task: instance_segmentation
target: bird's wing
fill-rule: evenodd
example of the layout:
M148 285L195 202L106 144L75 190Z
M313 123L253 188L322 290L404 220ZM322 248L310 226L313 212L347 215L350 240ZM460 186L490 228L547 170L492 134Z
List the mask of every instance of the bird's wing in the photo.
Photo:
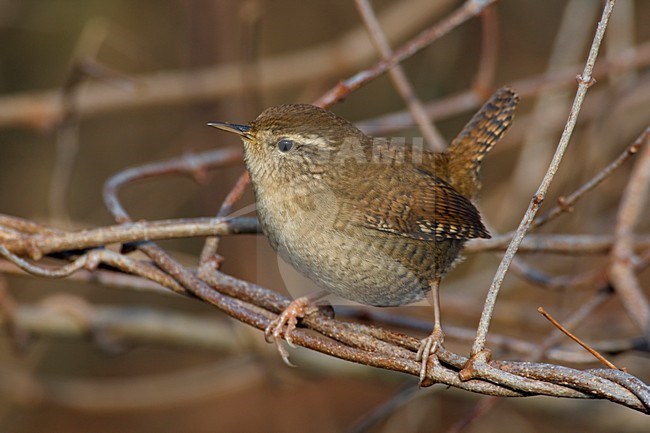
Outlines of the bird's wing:
M489 238L489 234L482 222L478 211L469 199L465 198L446 182L427 170L407 163L398 167L387 165L381 166L373 165L374 169L364 177L362 171L357 173L359 179L344 186L337 195L340 199L339 208L339 222L360 226L415 239L426 240Z

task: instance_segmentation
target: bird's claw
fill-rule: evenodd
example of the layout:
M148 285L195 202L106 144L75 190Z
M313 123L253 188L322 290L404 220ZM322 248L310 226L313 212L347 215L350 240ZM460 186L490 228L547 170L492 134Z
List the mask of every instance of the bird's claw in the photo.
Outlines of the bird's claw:
M298 320L317 310L317 306L312 305L308 297L300 297L291 302L287 308L275 319L267 326L264 332L266 341L270 343L274 342L283 360L289 366L296 367L289 359L289 353L286 348L282 345L282 339L284 338L289 346L293 348L297 347L293 341L293 333L297 326Z
M435 325L433 332L427 337L421 340L419 348L416 357L416 361L421 361L421 366L419 378L419 385L423 386L427 377L428 365L429 358L433 356L432 360L435 366L439 363L436 353L441 346L444 340L444 334L441 327Z

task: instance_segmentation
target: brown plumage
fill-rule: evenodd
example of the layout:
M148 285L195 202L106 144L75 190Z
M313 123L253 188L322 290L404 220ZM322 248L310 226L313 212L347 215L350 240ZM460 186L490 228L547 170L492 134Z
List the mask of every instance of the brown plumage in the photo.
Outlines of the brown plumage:
M478 173L482 158L501 137L510 124L518 99L512 90L505 88L498 91L472 119L450 146L449 151L441 154L410 147L402 143L368 137L349 122L324 109L308 105L283 105L266 109L250 126L216 123L210 125L241 135L244 143L245 159L255 192L258 215L263 229L273 248L288 262L327 291L352 300L376 306L395 306L418 301L433 289L434 306L437 311L437 285L443 275L451 269L467 239L490 237L473 202L480 188ZM270 331L277 337L288 322L287 339L295 320L295 314L289 314L279 320ZM438 331L433 351L442 340L442 330ZM439 329L439 313L435 326Z
M480 164L484 157L500 139L511 124L519 99L511 89L506 87L498 90L472 118L452 142L447 151L449 166L448 172L455 189L463 195L470 198L475 198L481 187L479 176Z

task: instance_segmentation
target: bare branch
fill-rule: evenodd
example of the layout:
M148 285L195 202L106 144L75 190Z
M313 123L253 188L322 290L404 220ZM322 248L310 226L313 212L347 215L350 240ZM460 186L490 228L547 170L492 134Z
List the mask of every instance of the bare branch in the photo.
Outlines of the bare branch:
M78 98L78 113L83 118L119 110L214 100L225 96L241 94L244 89L253 86L268 90L294 87L300 84L339 75L343 71L353 71L368 63L374 54L373 48L367 44L365 31L360 27L342 35L336 40L303 50L270 58L260 63L260 82L253 83L240 79L240 65L236 63L220 64L189 72L181 71L160 71L153 74L131 77L131 82L135 84L135 91L126 91L108 83L94 82L85 84ZM61 121L65 109L60 102L60 90L56 90L13 95L0 97L0 128L10 126L22 126L41 129L50 129ZM390 40L401 40L408 37L413 28L421 28L449 4L449 0L433 2L426 0L411 0L396 3L380 16L380 20L389 33Z
M441 22L422 32L393 53L391 57L366 70L362 71L343 81L317 100L314 104L323 107L328 107L341 100L351 93L387 71L395 65L400 63L431 43L482 11L497 0L467 0L464 4Z
M508 269L524 237L530 228L537 212L559 167L561 161L570 139L577 120L578 115L588 88L593 84L592 72L604 33L615 2L610 0L606 4L594 38L586 65L578 81L578 89L563 133L552 160L544 177L537 191L533 197L523 218L500 264L489 290L477 332L477 336L472 348L472 355L477 356L485 347L485 343L490 321L493 313L499 291Z
M440 152L444 151L446 147L446 142L438 130L427 117L424 107L414 91L402 67L398 63L388 71L395 87L406 104L414 119L425 139L425 141L431 149ZM356 0L356 4L362 18L375 46L380 52L383 60L389 59L393 54L386 37L381 28L377 20L369 0Z
M639 323L644 323L644 298L629 294L640 288L635 275L650 263L650 237L646 234L631 235L641 219L641 199L635 205L630 197L648 197L647 129L627 150L545 215L534 218L562 159L588 87L593 83L595 57L613 4L611 0L606 7L579 84L573 107L553 159L517 231L468 245L467 252L507 250L493 283L479 332L460 326L447 326L448 337L474 342L471 358L441 348L438 362L428 369L429 381L487 395L517 397L536 395L586 399L606 399L644 413L650 413L650 388L634 376L618 371L572 369L547 363L491 360L484 343L534 359L542 358L580 363L590 362L589 357L574 347L558 346L557 332L553 332L537 343L502 334L487 333L498 291L509 265L528 278L550 287L574 290L596 287L564 321L570 328L587 318L612 296L611 283L626 302ZM0 214L0 255L0 273L98 282L104 285L180 295L204 301L244 324L262 330L289 304L289 298L263 287L220 271L219 238L224 235L260 232L256 219L234 217L233 207L250 181L244 173L230 191L215 218L135 222L118 198L122 188L142 180L180 174L202 179L207 170L241 163L241 149L228 148L130 168L113 176L104 187L104 201L119 225L69 232ZM239 352L238 342L214 320L204 320L160 310L97 306L76 298L56 296L37 306L0 298L1 321L11 329L42 335L91 335L98 343L103 336L116 343L131 340L201 347L228 352ZM374 312L347 312L356 322L337 320L320 311L304 318L292 338L297 345L328 355L360 364L419 376L421 364L415 358L421 340L394 329L429 332L431 323ZM496 16L490 0L469 0L447 17L392 52L382 29L407 37L406 29L417 25L399 14L401 25L378 24L367 1L358 0L366 21L384 59L338 85L319 100L321 105L332 104L387 71L470 18L481 13L484 26L482 56L473 89L429 105L429 116L449 116L476 105L493 84L496 64ZM586 193L606 179L637 151L640 157L620 205L615 236L594 234L526 234L569 209ZM327 53L331 46L260 61L260 83L249 84L260 91L332 74L336 65L336 77L370 59L371 50L349 50L362 29L342 37L342 52ZM146 77L148 85L171 85L156 99L147 94L138 103L132 95L123 98L92 84L92 98L106 95L108 99L80 106L80 117L114 109L213 97L243 89L241 82L228 91L211 81L226 69L213 68L208 82L199 80L201 97L188 77L207 79L207 70L182 76L189 84L190 94L178 95L189 88L174 81L181 76ZM610 273L595 268L564 276L552 274L543 266L512 262L515 253L560 254L571 258L584 254L612 254ZM65 399L67 390L75 397L90 389L83 383L49 383L32 397L80 408L134 407L138 404L116 405L100 397L93 400ZM207 237L197 269L182 264L154 241L172 237ZM650 62L650 44L608 59L599 73L631 69ZM566 85L566 70L517 81L518 90L529 95ZM592 345L607 354L649 349L640 335L597 341ZM21 106L21 117L0 117L0 126L13 122L47 126L60 119L61 106L47 101L47 112L35 122L33 113ZM461 294L454 294L451 311L471 312L473 307ZM157 399L147 408L182 402L182 395ZM263 69L282 59L282 73L269 78ZM480 275L474 280L449 281L459 287L479 285ZM155 378L154 383L178 384L180 376ZM239 383L254 384L262 376L253 370L250 378ZM12 376L1 373L0 387L5 387ZM0 98L0 106L17 107L10 100ZM414 96L407 82L402 82L404 94ZM399 122L377 129L395 130ZM225 74L232 79L240 69L236 68ZM128 387L114 387L124 395L128 395ZM111 244L123 244L119 254ZM402 7L395 6L385 14L392 14ZM521 310L519 302L507 306ZM432 9L429 1L416 0ZM429 123L423 115L419 122Z
M609 269L609 273L617 293L630 316L637 326L647 334L650 333L650 305L634 273L635 258L634 253L634 228L647 214L644 210L650 194L650 145L650 134L646 133L643 140L646 144L641 151L620 204L615 231L616 239L612 251L612 262Z

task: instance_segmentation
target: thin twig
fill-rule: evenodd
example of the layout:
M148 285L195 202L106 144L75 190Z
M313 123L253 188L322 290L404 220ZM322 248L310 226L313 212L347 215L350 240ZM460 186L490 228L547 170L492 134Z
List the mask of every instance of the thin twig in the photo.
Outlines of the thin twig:
M650 139L650 135L645 134L646 145L641 152L633 170L620 203L615 231L616 238L612 250L612 260L609 270L610 277L618 295L631 318L638 327L647 334L650 330L650 305L634 273L634 229L648 213L644 211L650 192L650 148L647 144Z
M313 82L357 70L370 62L374 54L373 48L366 44L366 32L360 26L342 34L333 41L263 60L260 65L260 81L253 83L241 79L241 67L237 62L215 65L190 71L183 70L159 71L149 74L131 77L131 82L136 84L137 92L128 91L103 82L88 83L79 99L79 114L82 119L114 111L194 102L211 101L231 95L240 95L244 89L252 86L268 90L294 88L308 82ZM0 128L16 126L49 130L61 120L63 112L58 89L41 92L32 92L0 97ZM412 0L393 3L381 14L380 19L391 40L403 40L411 34L414 28L421 28L449 5L451 1Z
M521 258L516 258L511 264L511 268L512 272L526 279L530 282L546 289L558 291L558 290L575 289L581 286L587 286L594 283L597 280L603 278L603 271L588 271L573 275L563 276L565 275L550 275L525 263Z
M104 287L123 289L128 289L129 291L153 293L166 296L173 295L173 292L148 277L139 277L106 269L96 269L92 271L80 270L66 277L66 280L71 282L90 283L100 284ZM22 270L17 266L8 261L0 261L0 273L22 276L31 275Z
M71 66L61 91L62 114L60 120L56 126L56 158L53 169L48 198L49 209L53 218L69 223L69 218L65 204L66 197L70 187L74 165L79 151L79 126L80 122L77 102L81 85L88 77L92 76L108 82L113 80L113 76L108 69L89 59L94 58L105 41L107 34L107 27L102 20L89 20L84 26L73 51ZM122 76L117 78L122 81Z
M575 72L581 65L573 65L552 73L543 73L511 82L510 86L515 89L522 100L541 93L563 88L575 83ZM426 107L429 118L435 121L449 118L464 112L475 110L484 102L483 96L474 89L469 89L449 96L426 103ZM613 71L627 71L647 66L650 62L650 43L645 43L637 46L630 52L620 53L610 59L605 59L594 71L594 78L599 79L606 76ZM356 123L357 126L369 135L386 135L390 133L412 127L413 123L410 113L403 111L389 113Z
M446 143L441 134L435 126L429 119L422 103L417 96L406 75L402 66L398 63L391 68L388 72L394 86L406 104L420 130L424 137L425 141L432 150L439 152L445 151ZM383 60L389 59L393 54L387 39L378 22L369 0L356 0L355 3L362 18L365 26L375 46L381 54Z
M566 212L571 212L578 201L608 178L629 159L634 156L647 145L650 135L650 125L615 159L569 195L560 197L557 204L545 213L535 218L530 229L538 228ZM558 242L556 252L567 251L569 247L575 252L574 248L579 248L577 243L571 242L568 238L552 240L552 236L545 236L541 243L532 242L533 245L526 245L534 239L534 235L528 235L522 242L518 251L524 252L532 250L552 252L547 242L553 243ZM469 243L464 251L469 252L492 250L505 247L511 240L516 232L509 232L495 236L490 239L476 240ZM573 246L561 245L565 241L569 241ZM601 250L607 253L612 244L608 244L607 251ZM639 240L642 236L637 236L635 240ZM595 247L591 252L597 252Z
M217 214L217 218L225 218L231 213L234 205L241 197L250 181L250 177L248 171L245 171L239 178L231 190L222 204ZM200 258L199 268L201 268L216 257L219 244L219 236L207 236Z
M650 389L633 376L617 371L582 371L540 363L525 363L506 361L474 362L475 380L461 381L458 374L468 362L467 358L441 348L437 354L440 362L428 372L429 378L436 382L479 393L506 396L548 395L571 398L604 398L645 413L650 412ZM183 266L169 254L144 237L135 246L148 255L157 267L152 266L149 262L131 262L118 268L130 272L127 265L141 266L141 270L153 269L176 285L176 291L182 295L198 297L234 318L259 329L264 329L269 323L289 302L287 298L272 291L221 273L216 270L199 278L194 270ZM361 364L399 371L415 376L419 374L420 364L415 361L415 353L419 343L419 339L385 329L335 320L319 313L302 320L301 325L309 329L298 328L294 334L294 342L304 347ZM131 219L118 199L118 192L127 185L145 178L178 173L201 176L206 168L238 162L242 153L229 150L214 153L208 158L191 158L130 169L113 177L105 187L105 199L116 219L128 226ZM107 251L76 251L83 256L72 264L77 267L83 259L90 266L95 256L111 258ZM8 226L6 231L0 231L7 240L13 240L31 237L17 228ZM247 182L241 181L229 196L223 209L232 204L238 195L238 188ZM583 84L590 75L583 73ZM34 237L43 233L37 228ZM156 277L147 275L148 280ZM474 5L480 2L466 2ZM69 261L69 255L63 255Z
M30 263L9 251L4 245L0 244L0 255L17 266L24 271L30 274L47 278L62 278L67 277L82 269L93 271L101 264L104 264L119 269L124 272L144 278L157 283L177 293L183 293L184 291L174 279L149 264L140 262L133 260L126 256L109 250L101 249L92 250L80 256L70 263L64 266L47 268Z
M481 49L478 68L472 87L477 94L481 95L485 99L489 98L493 88L498 64L499 40L499 22L496 7L493 5L484 9L481 14L481 29L482 33L481 42Z
M407 372L418 376L420 367L414 356L420 340L389 331L336 321L321 314L307 316L303 321L304 325L321 333L328 338L308 333L299 328L294 331L293 337L296 344L345 359L367 365ZM152 242L137 247L154 261L158 267L173 277L189 293L213 305L236 319L260 329L265 329L274 315L268 315L266 308L278 313L289 304L288 299L268 290L217 272L213 272L214 280L210 286L190 272ZM437 364L427 374L434 381L472 391L492 395L517 396L533 393L578 398L585 396L592 398L594 394L586 394L562 385L519 378L516 382L508 374L492 369L487 369L488 380L461 381L456 370ZM623 387L614 388L605 381L601 381L595 394L629 406L645 409L645 404ZM442 349L438 355L442 363L459 370L467 362L465 358ZM116 217L126 221L130 219L114 194ZM578 382L590 380L574 370ZM113 183L116 188L121 183ZM479 366L483 370L487 367Z
M315 106L328 107L345 98L351 93L387 71L395 65L400 63L461 24L480 13L484 9L497 0L467 0L464 4L443 20L432 27L422 32L393 53L391 57L382 61L370 68L359 72L338 84L315 102Z
M606 4L594 38L586 64L582 74L578 80L578 89L567 122L552 160L547 171L524 216L500 264L486 297L485 306L479 324L475 341L472 347L472 355L476 356L484 349L490 322L499 291L508 269L524 237L528 231L553 179L568 145L570 139L577 120L578 115L588 89L593 83L592 72L603 36L614 5L615 0L608 0Z
M25 271L29 273L40 277L55 278L62 278L70 275L80 269L84 268L90 270L94 269L101 260L100 257L104 251L92 251L76 259L71 263L61 267L48 269L37 265L32 264L9 251L4 245L0 244L0 255Z
M581 346L591 354L602 363L608 367L614 369L619 369L618 368L590 346L585 343L580 339L563 326L548 313L543 307L539 307L538 311L557 328L566 335Z
M620 167L622 164L635 155L647 144L650 137L650 126L648 126L633 143L629 146L613 161L600 171L593 177L568 196L559 198L557 205L542 215L536 218L533 223L531 228L538 228L559 215L564 212L569 212L578 200L588 192L594 189Z
M566 89L562 88L540 92L536 96L531 114L531 122L525 131L519 150L519 154L513 164L514 170L509 191L513 201L520 202L527 200L531 191L538 186L539 180L543 175L551 158L557 140L556 129L548 127L547 123L554 113L561 112L563 117L565 108L570 102L571 93ZM565 2L559 27L555 33L551 52L547 61L546 71L548 75L569 65L582 61L585 49L593 38L593 23L601 7L599 2L579 0L569 0ZM519 215L509 213L500 215L502 225L511 225ZM580 16L581 20L576 20L575 16ZM571 80L576 74L572 71Z
M610 252L614 241L614 235L585 235L559 234L543 235L531 234L526 236L520 245L518 252L525 253L569 254L573 255L586 254L606 254ZM511 241L513 234L496 235L490 239L474 240L468 243L465 252L470 253L505 250ZM635 249L642 250L650 247L650 235L638 235L633 244Z
M226 166L241 163L243 150L239 148L226 148L198 154L188 154L165 161L150 163L145 165L124 170L113 176L104 184L103 195L105 204L110 212L116 216L117 223L126 222L130 220L117 199L117 191L123 185L153 177L162 175L179 174L190 175L196 178L201 178L207 169Z
M570 327L575 327L589 316L600 305L611 296L611 290L603 289L597 291L596 295L589 301L584 304L569 317ZM490 396L481 398L480 402L476 405L466 418L466 422L459 422L452 431L460 431L472 421L475 420L489 412L503 398ZM526 358L527 360L536 362L545 357L550 357L550 349L559 339L561 333L551 333L541 344L536 346L534 349L529 351ZM591 356L588 361L592 361Z

